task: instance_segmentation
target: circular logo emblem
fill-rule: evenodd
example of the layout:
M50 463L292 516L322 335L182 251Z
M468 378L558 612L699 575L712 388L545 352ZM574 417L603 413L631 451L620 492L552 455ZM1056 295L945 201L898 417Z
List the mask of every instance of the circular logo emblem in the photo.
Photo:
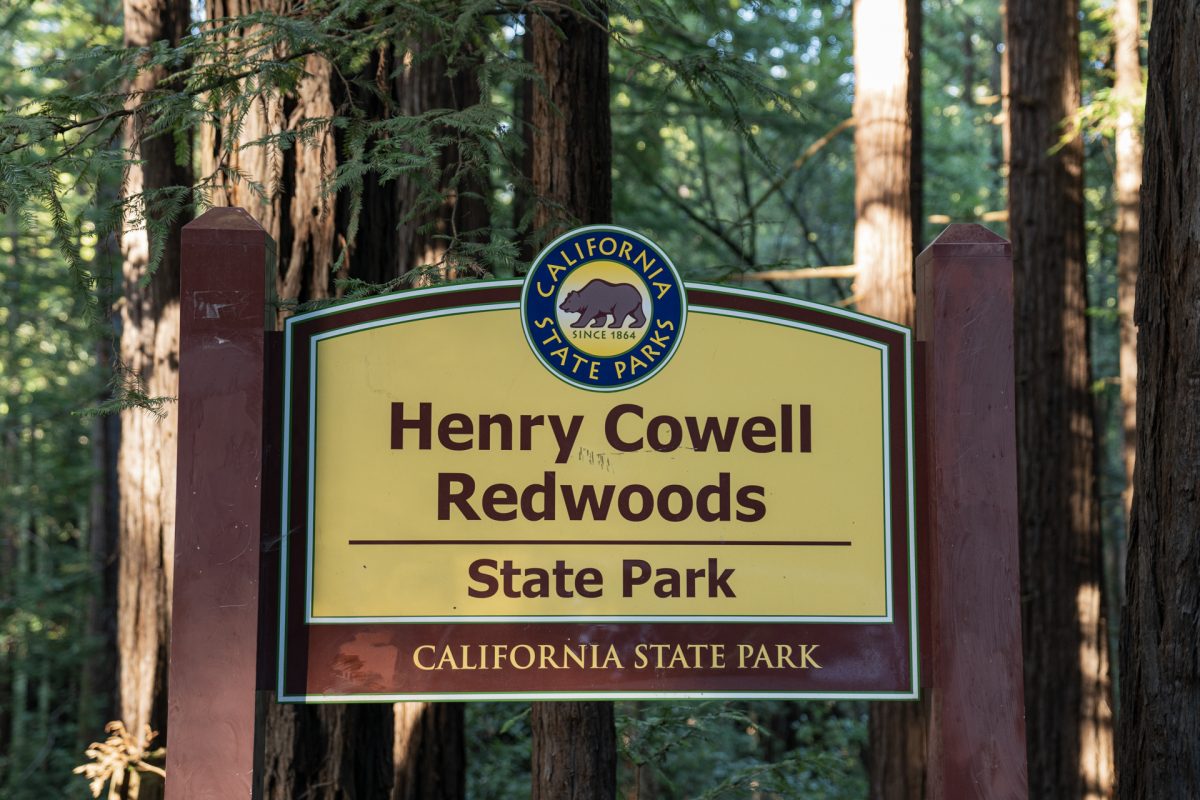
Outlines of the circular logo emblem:
M683 284L673 264L656 244L633 231L609 225L595 225L572 230L549 244L535 259L522 287L521 314L525 336L537 358L554 374L574 386L595 391L615 391L642 383L658 372L674 354L684 331L687 304Z

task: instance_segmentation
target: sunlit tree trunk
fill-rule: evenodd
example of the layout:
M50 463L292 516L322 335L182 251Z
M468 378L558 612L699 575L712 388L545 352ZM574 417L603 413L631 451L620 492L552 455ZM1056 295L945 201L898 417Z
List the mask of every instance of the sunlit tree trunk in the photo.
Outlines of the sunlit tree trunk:
M1009 0L1007 22L1009 86L1009 221L1014 257L1016 399L1022 570L1022 602L1030 797L1088 798L1109 796L1112 782L1111 694L1097 489L1095 430L1089 365L1083 191L1083 145L1079 135L1060 143L1064 123L1080 106L1078 0L1055 4L1036 0Z
M1126 473L1125 510L1129 515L1133 491L1133 478L1136 448L1136 393L1137 375L1136 330L1133 318L1138 256L1138 223L1142 162L1143 155L1137 114L1144 101L1140 48L1139 0L1117 0L1114 13L1115 41L1114 55L1115 71L1113 94L1118 107L1115 148L1116 154L1115 183L1117 211L1117 236L1118 308L1120 324L1120 360L1121 398L1123 409L1123 459Z
M1200 639L1196 636L1200 593L1200 537L1196 536L1200 510L1200 400L1196 367L1200 362L1200 132L1194 101L1200 89L1200 5L1194 0L1155 0L1150 35L1140 247L1135 316L1138 338L1137 464L1126 585L1127 603L1121 634L1122 708L1119 736L1119 796L1124 800L1178 800L1200 797Z
M464 706L460 703L400 703L395 706L394 760L395 776L392 800L455 800L466 796L464 725Z
M331 174L337 162L333 131L319 121L332 117L334 111L331 93L332 65L320 55L308 55L303 62L305 74L293 92L284 98L272 93L255 99L241 123L234 146L225 141L230 126L205 126L202 132L203 177L216 176L210 198L213 205L245 207L276 241L278 255L276 289L279 300L309 300L327 298L334 292L330 268L335 259L336 241L334 203L322 191L322 179ZM208 18L236 17L260 11L287 12L300 0L207 0ZM275 132L302 129L313 130L313 140L285 149L248 144ZM232 173L240 173L250 180L232 180Z
M607 8L603 2L585 4L586 13L546 9L546 15L530 14L527 19L534 68L545 83L533 91L531 176L535 231L543 244L551 234L564 231L572 219L585 224L612 221L612 149L608 66ZM531 716L532 744L533 800L610 800L616 793L616 747L613 706L610 702L533 703Z
M853 11L855 60L855 261L858 271L854 290L860 311L908 326L913 324L915 301L912 272L920 232L920 6L912 0L856 0ZM869 764L871 797L892 800L923 798L926 768L926 700L914 703L876 703L871 706Z
M912 278L915 238L919 225L913 205L913 175L920 165L913 152L913 122L919 114L919 83L910 76L910 52L916 53L910 40L909 7L907 0L856 0L853 11L855 60L855 263L859 270L854 288L860 310L911 326L915 301ZM911 26L912 35L919 37L919 15Z
M162 732L166 723L166 685L174 531L176 441L177 427L176 405L164 403L161 419L139 408L121 413L121 440L118 458L119 516L118 619L119 680L119 714L129 730L138 735L147 724ZM124 296L121 308L120 353L125 366L140 376L150 397L174 398L178 392L179 258L179 222L163 234L149 233L142 224L128 224L121 233ZM176 144L171 134L143 135L144 120L133 114L124 128L124 143L130 158L142 162L129 165L122 192L137 207L139 193L174 186L191 187L191 168L176 163ZM188 0L124 0L125 45L146 46L162 39L174 44L185 34L190 17ZM134 92L153 89L163 77L162 69L141 72L130 88ZM161 263L151 276L147 273L154 245L163 246ZM139 103L136 93L128 103Z

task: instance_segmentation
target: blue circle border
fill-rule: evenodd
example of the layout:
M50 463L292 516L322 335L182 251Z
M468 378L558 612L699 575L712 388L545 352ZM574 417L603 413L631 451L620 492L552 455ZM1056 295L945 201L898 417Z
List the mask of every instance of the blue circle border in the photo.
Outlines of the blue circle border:
M608 224L597 224L578 227L564 233L543 247L534 259L521 287L520 302L520 315L523 334L531 350L540 363L556 378L574 387L590 391L603 392L617 392L640 385L656 375L669 363L681 345L687 322L688 308L687 290L683 280L674 264L663 248L643 234L621 226ZM680 320L679 329L670 348L661 360L642 376L619 385L605 386L581 382L563 374L545 359L533 339L529 328L527 295L537 267L550 252L562 243L581 234L595 231L606 231L618 233L638 241L662 257L680 292ZM651 323L654 318L653 309L655 305L652 297L652 313L646 322Z

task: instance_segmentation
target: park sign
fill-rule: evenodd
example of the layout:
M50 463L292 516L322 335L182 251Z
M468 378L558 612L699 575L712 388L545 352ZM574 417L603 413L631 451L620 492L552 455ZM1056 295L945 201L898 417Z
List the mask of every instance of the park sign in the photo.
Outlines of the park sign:
M524 281L493 281L425 289L345 303L294 317L277 333L274 243L242 208L213 208L183 227L181 238L179 416L171 644L167 799L256 796L267 691L285 702L695 697L876 698L933 700L921 739L928 742L927 784L937 797L1027 795L1020 609L1010 244L979 225L950 225L914 262L915 343L905 328L840 309L734 288L681 283L666 253L638 233L606 226L572 232L539 254ZM921 596L916 595L914 531L920 544Z
M571 231L545 247L524 279L448 285L346 303L289 318L284 336L281 593L277 689L281 702L690 697L915 698L918 691L911 332L902 327L849 311L752 291L682 281L669 255L642 234L604 224Z

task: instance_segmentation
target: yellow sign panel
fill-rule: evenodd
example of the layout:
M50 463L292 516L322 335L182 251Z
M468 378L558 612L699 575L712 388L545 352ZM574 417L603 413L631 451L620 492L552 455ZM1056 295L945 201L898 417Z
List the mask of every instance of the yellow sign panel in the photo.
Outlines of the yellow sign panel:
M848 333L727 309L692 306L685 341L658 377L619 391L583 391L554 376L527 348L512 346L521 326L517 304L501 303L448 309L332 330L312 338L307 615L310 622L661 621L670 619L881 622L892 620L890 497L906 487L892 486L888 468L888 348Z

